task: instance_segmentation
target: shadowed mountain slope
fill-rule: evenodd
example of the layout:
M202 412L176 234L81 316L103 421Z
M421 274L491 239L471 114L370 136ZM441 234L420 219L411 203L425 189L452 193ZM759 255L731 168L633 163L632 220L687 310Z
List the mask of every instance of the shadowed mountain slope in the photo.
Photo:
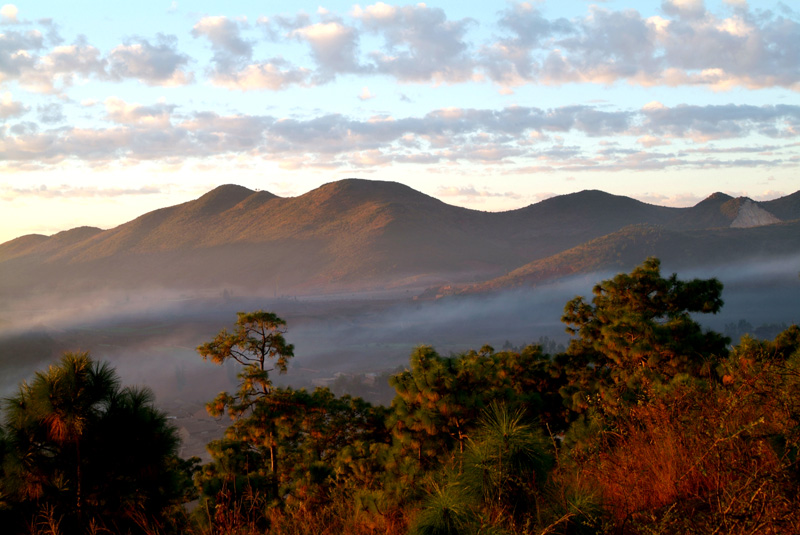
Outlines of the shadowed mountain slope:
M668 223L669 228L680 229L699 229L729 227L745 228L773 224L782 221L788 221L800 218L800 199L792 200L791 196L767 202L759 203L745 197L734 198L723 193L718 192L711 195L693 207L682 209L674 219Z
M729 265L756 260L766 260L800 255L800 219L791 222L751 228L723 228L681 231L650 225L633 225L544 259L531 262L503 276L486 282L453 289L449 293L478 293L534 285L569 276L601 272L620 272L629 271L649 256L658 257L672 269L700 268L716 265Z
M782 220L786 221L800 218L800 191L795 192L795 193L773 200L760 203L764 208Z

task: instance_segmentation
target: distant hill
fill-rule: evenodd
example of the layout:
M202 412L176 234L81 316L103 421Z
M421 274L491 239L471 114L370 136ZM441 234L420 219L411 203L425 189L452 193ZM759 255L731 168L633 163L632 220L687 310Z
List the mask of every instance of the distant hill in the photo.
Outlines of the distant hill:
M500 213L490 213L451 206L398 183L349 179L327 184L298 197L284 198L234 185L220 186L196 200L151 212L110 230L82 227L50 236L30 235L0 244L0 298L13 299L101 290L175 289L182 292L244 289L249 293L293 295L326 292L470 285L483 290L517 285L603 266L629 266L652 254L693 264L741 258L763 249L765 254L799 252L797 223L785 223L800 219L800 192L764 204L716 193L690 209L661 207L596 190L555 197L521 209ZM730 228L754 225L758 228Z
M715 193L693 207L684 209L680 215L670 222L669 227L683 229L697 229L727 227L746 228L778 223L782 220L790 220L798 218L800 207L789 203L783 205L764 203L757 203L748 198L734 198L722 193ZM771 212L777 209L783 215L781 219Z
M773 200L760 203L764 208L779 218L785 221L800 218L800 190L790 195L779 198Z
M616 272L629 271L649 256L655 256L667 262L672 269L699 268L717 265L732 265L745 262L800 255L800 219L786 223L742 229L732 228L680 231L652 225L633 225L544 259L534 261L493 280L439 291L446 294L462 294L479 293L534 285L569 276L599 272Z

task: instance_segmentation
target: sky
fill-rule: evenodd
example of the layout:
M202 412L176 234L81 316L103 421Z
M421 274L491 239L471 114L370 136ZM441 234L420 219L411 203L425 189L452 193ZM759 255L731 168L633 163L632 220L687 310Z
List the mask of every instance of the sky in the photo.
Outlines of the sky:
M517 209L553 196L594 188L666 206L690 206L717 191L764 201L800 190L800 5L793 1L716 0L471 2L390 3L163 0L116 2L39 0L0 6L0 243L32 232L47 235L83 225L111 228L152 210L192 200L219 185L232 183L286 197L302 194L329 182L349 177L397 181L450 204L491 211Z

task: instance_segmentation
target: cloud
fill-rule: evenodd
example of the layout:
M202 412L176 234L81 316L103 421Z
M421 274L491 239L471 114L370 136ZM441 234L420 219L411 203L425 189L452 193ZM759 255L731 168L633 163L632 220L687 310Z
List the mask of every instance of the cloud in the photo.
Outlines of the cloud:
M24 122L0 126L0 158L6 167L51 166L70 159L94 166L115 162L128 165L155 160L178 166L187 161L214 163L214 158L247 158L249 162L272 161L285 168L348 169L366 170L392 164L436 166L476 163L509 173L645 170L774 167L796 167L800 162L793 156L800 130L794 126L800 121L800 106L649 106L636 110L615 110L599 106L573 106L550 109L514 106L498 110L485 109L443 108L423 115L397 118L385 114L359 120L339 113L306 118L178 111L176 106L161 102L147 106L110 96L104 103L108 126L91 128L64 127L43 129L34 123ZM706 142L716 139L744 139L754 134L774 137L771 144L717 147Z
M686 19L698 19L704 16L706 12L704 0L662 0L661 8L667 14Z
M4 24L13 24L18 22L17 16L18 14L18 9L15 5L11 4L4 4L0 9L0 21Z
M63 113L63 106L58 103L49 103L37 107L38 117L39 121L47 124L51 124L63 122L65 120L65 116Z
M752 89L779 86L800 91L800 72L796 67L800 58L800 53L794 44L800 36L800 22L788 16L781 16L768 11L751 12L746 4L739 5L730 16L718 16L707 11L702 0L664 0L661 7L667 17L653 16L645 18L638 11L631 9L617 11L593 6L585 17L547 20L538 9L528 4L514 4L502 13L497 25L507 34L480 48L481 66L495 82L508 86L536 83L559 85L572 82L610 84L622 81L644 86L703 85L715 90L725 90L741 86Z
M583 17L547 19L534 3L514 3L500 13L496 25L502 34L484 42L472 40L469 30L478 23L472 19L450 20L444 10L423 5L394 6L380 2L363 7L356 5L349 14L356 23L352 25L326 10L318 11L319 23L306 14L260 19L259 24L273 41L292 38L308 43L314 66L305 66L309 84L327 83L342 74L387 75L402 83L463 83L487 77L501 85L503 94L509 94L514 86L539 83L555 85L570 83L612 84L622 81L641 86L703 85L718 91L743 86L751 89L780 86L800 91L800 72L796 69L800 56L795 43L800 36L800 22L791 14L778 15L767 10L751 11L746 3L736 5L731 12L721 16L707 11L702 0L664 0L660 14L646 17L634 9L614 10L592 5ZM378 36L379 48L361 52L358 46L364 33ZM228 33L238 35L238 29L231 27ZM264 86L283 88L284 83Z
M108 97L105 101L105 105L108 119L115 123L127 125L135 125L150 128L165 128L170 126L171 114L175 107L164 104L158 104L150 106L143 106L139 104L130 104L116 97Z
M161 86L171 86L184 85L193 81L193 73L185 71L190 57L177 51L177 39L173 36L166 36L159 33L156 45L150 44L149 40L139 38L129 43L115 47L108 55L109 63L109 73L114 79L135 78L148 85Z
M11 92L4 92L0 98L0 119L6 119L20 116L27 112L27 107L22 102L14 101Z
M466 38L467 28L475 22L469 18L456 21L449 20L441 8L431 8L421 4L398 7L379 2L362 9L359 5L354 8L352 15L361 22L366 31L379 35L383 40L383 50L368 53L376 73L391 75L402 82L438 82L457 83L473 79L476 65Z
M24 32L8 31L0 34L0 82L18 78L22 73L35 65L37 51L44 47L44 40L41 33L34 30Z
M225 65L234 58L248 58L252 56L253 47L251 42L241 37L241 23L223 16L203 17L193 28L191 32L194 37L205 37L210 43L215 53L214 61Z
M788 105L774 105L760 106L727 104L703 106L691 105L682 105L669 108L658 108L652 107L643 109L642 114L645 119L641 127L642 133L656 136L685 137L701 142L717 139L744 137L754 132L774 138L795 137L800 129L800 107Z
M306 26L294 30L291 35L310 44L312 57L317 65L316 83L324 83L333 79L337 74L356 73L363 70L359 63L357 55L358 47L358 34L354 28L346 26L338 21L329 21Z
M212 57L201 64L197 74L218 87L239 91L267 90L276 91L329 83L344 75L383 76L401 83L465 83L488 79L498 84L501 94L511 94L516 86L531 84L562 85L572 83L613 85L621 82L642 86L700 86L719 91L740 87L751 89L781 87L800 92L800 46L800 21L797 14L781 4L773 10L752 8L742 0L728 0L713 12L700 0L661 0L661 10L646 14L636 9L616 9L593 3L583 14L569 19L545 16L541 2L509 3L494 21L482 23L481 32L472 32L480 23L469 18L453 19L442 8L418 4L399 6L378 2L340 15L321 8L311 14L262 16L254 23L224 16L203 16L191 27L191 35L207 43ZM25 90L60 95L76 84L92 79L119 82L133 78L152 87L190 84L196 76L189 67L196 64L180 47L175 36L131 37L111 49L100 50L81 37L65 45L51 19L19 24L16 7L10 3L0 9L0 22L19 25L0 35L0 86L15 81ZM258 57L256 52L267 39L289 52ZM34 23L39 29L18 30Z
M369 90L367 86L363 87L362 91L359 95L358 98L363 101L369 100L376 97Z
M266 89L271 90L282 90L294 85L305 85L311 72L307 69L296 67L279 57L252 63L253 43L241 36L242 23L222 16L202 18L194 27L191 34L195 37L204 37L209 41L214 52L211 73L212 81L215 85L229 89L245 91Z
M185 69L190 57L177 51L177 41L175 37L158 34L155 45L143 38L138 38L114 48L106 55L99 49L90 44L82 37L72 44L60 44L63 40L58 36L52 21L42 20L37 22L46 27L47 40L41 31L34 29L23 32L11 31L0 34L0 84L16 81L26 90L40 93L59 94L80 81L91 79L120 81L127 78L133 78L149 85L180 85L192 81L192 74ZM49 48L46 47L46 42L57 44Z
M55 187L45 185L29 188L14 188L6 186L0 186L0 200L9 201L21 197L56 198L94 198L99 197L108 198L124 196L149 195L162 193L162 188L155 186L145 186L138 188L116 188L80 187L63 184Z
M667 145L672 144L669 140L651 135L647 134L637 139L636 142L647 148L651 148L656 146Z
M284 90L296 85L307 85L311 72L307 69L295 67L281 58L274 58L268 61L250 64L237 71L227 73L219 72L214 75L213 80L215 85L229 89L242 91L261 90Z
M538 69L532 55L534 50L546 48L556 34L571 34L574 30L571 23L565 19L547 20L540 11L528 3L515 3L503 12L497 23L498 27L511 34L483 47L480 53L482 57L481 65L488 73L490 78L502 84L521 85L536 78Z
M787 195L784 191L766 190L759 193L750 196L753 200L758 201L765 201L777 199Z
M635 195L634 197L639 200L646 203L662 206L675 207L686 207L695 206L705 198L692 193L684 192L669 196L659 193L646 192L646 193Z
M56 46L48 54L38 57L28 56L23 68L17 72L15 77L23 88L30 91L42 93L59 93L74 84L77 79L84 79L92 76L105 77L105 67L106 63L98 49L90 45L74 44Z
M458 186L442 187L438 188L435 195L438 197L460 197L475 198L498 197L513 199L519 199L522 197L518 194L513 192L491 192L485 189L477 190L471 183L467 186Z

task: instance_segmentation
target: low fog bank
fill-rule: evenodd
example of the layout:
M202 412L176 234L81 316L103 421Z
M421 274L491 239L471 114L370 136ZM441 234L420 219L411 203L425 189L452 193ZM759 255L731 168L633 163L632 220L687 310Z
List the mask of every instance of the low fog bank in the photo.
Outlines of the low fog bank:
M111 361L126 383L146 384L155 390L160 399L175 397L210 399L222 388L228 388L233 384L234 372L202 360L195 350L198 345L210 340L223 328L232 328L238 311L271 310L288 322L287 340L295 345L295 358L291 360L288 374L276 378L278 382L298 386L321 384L341 373L384 373L405 365L413 348L421 344L434 345L442 354L477 349L487 342L499 349L508 344L519 346L535 342L542 336L567 340L558 319L569 291L555 289L506 295L435 301L393 300L376 299L372 296L342 296L338 299L264 299L229 296L225 299L153 300L132 310L95 308L71 322L69 313L61 315L51 311L24 329L21 324L0 334L0 364L3 370L1 387L5 395L22 379L57 359L64 351L89 351L95 359Z
M777 325L785 325L800 324L800 255L790 255L782 258L767 259L756 262L745 262L711 266L703 268L677 271L680 279L701 278L716 278L724 284L723 297L724 305L720 313L713 315L699 315L696 319L708 328L725 333L725 327L743 320L755 327L768 324ZM667 264L661 273L673 273Z
M289 322L287 339L295 345L295 358L290 361L289 374L275 378L278 383L301 387L342 383L341 378L359 374L381 378L407 365L410 352L419 344L433 345L442 355L455 354L489 344L497 350L539 342L544 336L555 345L569 342L560 319L566 302L579 294L591 300L593 285L615 273L595 273L532 288L494 294L450 297L432 301L418 300L398 294L375 293L277 298L252 297L240 291L203 289L195 293L162 291L132 295L117 293L89 296L82 300L59 303L53 300L4 309L0 330L0 394L7 395L24 379L53 362L65 351L89 351L94 359L111 361L126 384L150 385L161 403L200 407L222 389L231 389L235 383L235 369L204 362L194 348L211 339L223 328L232 328L238 311L271 310ZM717 277L725 284L723 312L715 316L697 316L706 327L722 332L732 324L757 326L800 322L800 256L785 260L678 271L680 279ZM675 271L665 264L661 272L666 276ZM374 395L385 400L386 391Z

